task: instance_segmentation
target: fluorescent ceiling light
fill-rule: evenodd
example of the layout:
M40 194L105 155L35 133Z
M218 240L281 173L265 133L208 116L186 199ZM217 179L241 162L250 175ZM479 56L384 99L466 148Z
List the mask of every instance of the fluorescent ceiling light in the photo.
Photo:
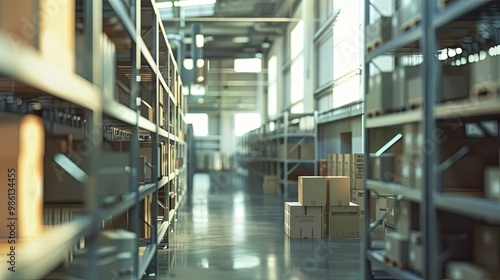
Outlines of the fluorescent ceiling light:
M240 73L260 73L262 69L262 66L261 59L255 58L250 58L246 59L235 59L234 62L234 71Z
M189 58L187 58L183 60L183 64L184 68L188 70L192 70L194 66L193 59Z
M171 8L173 7L173 3L169 1L167 2L158 2L156 3L156 7L159 9L167 8Z
M244 36L240 37L242 36L238 37L234 37L233 40L234 43L248 43L250 41L249 37Z
M197 62L197 68L203 68L205 64L204 62L206 62L202 59L198 59Z
M180 7L199 6L204 5L208 5L215 4L216 2L216 0L187 0L183 1L175 1L173 6Z
M197 49L198 48L202 48L204 45L204 35L200 34L196 34L195 39Z

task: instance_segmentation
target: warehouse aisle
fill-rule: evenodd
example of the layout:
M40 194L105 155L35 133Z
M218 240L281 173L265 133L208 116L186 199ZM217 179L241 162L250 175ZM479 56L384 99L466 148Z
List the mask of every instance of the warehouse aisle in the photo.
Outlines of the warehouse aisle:
M359 258L359 241L331 242L319 239L290 239L284 235L283 222L283 196L262 193L262 183L253 177L246 177L232 173L195 174L192 201L184 201L177 218L177 223L171 236L171 249L159 252L160 272L158 279L246 279L250 280L265 279L295 279L299 280L314 279L360 279ZM171 269L167 268L171 261Z

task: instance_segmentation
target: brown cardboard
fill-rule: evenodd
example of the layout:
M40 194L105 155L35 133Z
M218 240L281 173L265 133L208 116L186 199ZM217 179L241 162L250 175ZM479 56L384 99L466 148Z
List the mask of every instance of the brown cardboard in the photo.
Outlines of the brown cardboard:
M328 175L331 176L337 176L337 154L329 154L328 157Z
M329 220L328 225L328 237L336 239L355 239L360 238L360 210L358 205L352 203L348 206L329 206L330 211L327 219Z
M327 202L326 189L326 184L325 177L313 176L299 176L298 187L298 199L302 206L326 206Z
M8 114L0 114L0 132L4 135L0 149L0 178L2 182L0 186L0 205L4 208L0 210L0 238L7 238L18 239L36 237L43 231L43 173L44 167L43 163L45 135L43 121L38 117L33 115L19 116ZM13 236L9 226L12 222L16 226L12 228ZM14 207L9 209L10 203ZM13 217L17 220L9 220Z
M349 177L343 176L325 176L326 182L326 188L328 189L327 194L328 194L327 203L331 206L341 206L345 205L346 206L350 204L350 181Z
M423 267L423 253L422 240L422 236L421 232L416 231L412 231L410 235L409 252L409 265L412 270L418 272L418 273L422 273Z
M491 279L489 273L484 269L478 266L471 263L465 262L455 261L451 261L446 263L446 279L453 280L480 280Z
M379 196L376 201L375 219L380 219L386 212L387 214L387 197L383 196Z
M64 70L75 72L75 27L76 19L75 15L76 9L74 0L61 1L53 0L42 0L38 1L24 0L17 1L0 1L0 29L8 35L15 41L33 46L39 50L42 57L47 61L55 65Z
M153 118L153 108L148 103L143 100L141 102L141 116L147 119L152 122L154 121Z
M292 150L292 148L296 145L292 143L288 143L288 159L299 159L299 147L296 147L298 148ZM285 150L285 145L283 144L279 144L277 154L278 152L278 158L283 159L285 159L285 157L287 154Z
M395 223L396 219L395 219L397 211L395 198L393 197L388 197L386 198L387 204L387 208L388 214L385 222L394 227L395 227Z
M370 158L370 179L379 181L392 182L394 178L394 154L387 153L389 154L384 154L376 158L373 154Z
M275 175L265 175L263 181L263 192L266 193L276 193L278 189L278 177Z
M409 239L408 237L396 232L387 232L386 235L385 250L385 254L392 260L399 263L399 265L405 267L408 263L408 251Z
M352 155L350 154L343 154L343 176L351 177L352 176L351 169Z
M478 265L487 269L496 270L500 265L500 227L496 227L483 225L476 225L474 235L474 263L478 264Z
M300 147L300 159L308 160L312 160L315 159L315 145L311 144L301 144Z
M493 199L499 201L500 201L500 168L498 167L487 167L485 170L485 194L486 198Z
M351 202L356 204L360 206L360 216L364 217L365 211L365 191L363 190L352 190L351 193ZM377 196L371 196L370 207L370 217L372 221L375 217L376 209L376 202L378 198Z
M288 221L288 225L284 226L288 228L285 230L290 238L322 238L323 207L316 206L318 207L304 206L300 205L300 203L296 202L285 202L285 216L287 216L284 221Z
M398 202L395 209L394 214L395 225L398 232L405 236L409 236L412 230L418 229L419 220L419 216L418 207L409 201L403 201Z
M318 164L319 176L328 176L328 160L319 160Z
M336 159L337 159L336 168L336 176L342 176L344 175L343 170L344 166L343 164L344 160L343 158L343 154L337 154Z
M360 190L364 190L364 177L365 163L365 159L364 154L353 154L352 156L351 169L351 189Z

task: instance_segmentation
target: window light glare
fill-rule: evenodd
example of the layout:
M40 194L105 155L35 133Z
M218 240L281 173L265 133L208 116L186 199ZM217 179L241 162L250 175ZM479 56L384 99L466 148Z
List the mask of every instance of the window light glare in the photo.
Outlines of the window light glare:
M202 59L198 59L196 64L197 66L197 68L203 68L205 64L205 61Z
M458 48L454 51L456 51L456 54L460 54L464 51L460 48Z
M238 73L260 73L262 69L262 66L261 59L257 58L249 58L245 59L235 59L234 62L234 71Z
M186 0L182 1L176 1L174 2L174 6L179 7L199 6L204 5L211 5L216 3L216 0Z
M167 8L171 8L173 7L173 3L168 1L169 2L160 2L156 3L156 7L159 9Z
M183 64L184 68L188 70L192 70L194 66L193 64L193 60L189 58L183 60Z

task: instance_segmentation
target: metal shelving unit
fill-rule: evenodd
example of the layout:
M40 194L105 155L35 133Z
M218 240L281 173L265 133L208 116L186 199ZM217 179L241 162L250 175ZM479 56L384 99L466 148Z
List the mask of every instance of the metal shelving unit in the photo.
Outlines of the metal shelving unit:
M365 234L362 241L363 251L361 258L365 279L375 279L377 270L382 270L397 279L425 279L434 280L446 278L444 268L448 260L457 260L473 262L472 256L445 256L450 245L445 236L452 219L463 221L463 225L454 231L462 233L468 239L460 244L474 244L470 233L475 226L485 223L500 226L500 219L497 214L500 210L500 203L481 197L472 197L473 193L467 194L468 190L483 192L486 186L477 186L467 189L465 185L458 189L459 195L454 194L444 174L458 162L470 155L461 152L468 147L466 143L451 155L443 154L443 150L448 152L448 142L428 141L434 139L437 131L442 131L454 124L456 129L463 129L463 139L453 136L449 143L459 145L467 142L466 124L475 124L487 121L494 121L497 127L500 116L500 98L495 94L483 99L465 95L469 93L468 87L463 89L464 93L456 94L452 100L444 95L445 89L451 85L444 82L444 66L459 66L476 62L469 56L500 44L496 38L485 39L480 37L477 25L489 11L498 9L498 1L469 1L465 0L447 1L435 0L431 1L419 1L421 19L395 36L365 53L363 66L364 82L364 93L369 94L369 75L368 70L372 61L380 56L388 54L396 56L415 53L421 55L423 59L420 65L421 81L421 108L413 110L384 112L378 117L364 117L365 141L365 156L369 158L371 145L370 133L379 129L392 129L409 124L420 124L422 138L425 142L423 149L421 166L423 171L421 188L412 188L394 183L375 181L366 176L365 216L370 217L370 196L374 193L386 193L419 206L419 230L422 235L421 274L407 269L388 264L384 250L376 250L369 234ZM488 137L497 143L492 152L494 158L498 153L498 132L489 134L483 131L486 136L474 138L475 144L480 145L487 142ZM364 0L365 29L370 21L371 0ZM465 52L443 57L439 55L446 51L459 48ZM462 176L478 176L482 183L482 172L466 170ZM369 219L364 219L364 232L368 233L372 230ZM469 46L467 40L487 41L483 44ZM452 63L458 58L465 57L468 61L460 64ZM383 92L385 98L393 98L390 92ZM471 86L475 85L472 80L477 74L471 71ZM365 163L365 170L370 170L370 160ZM477 151L471 157L485 156ZM495 56L490 55L483 59L495 60ZM496 26L489 31L499 32ZM489 165L498 166L498 155L495 163ZM498 77L493 77L493 82L498 82ZM365 113L368 108L365 103Z
M280 182L283 185L285 194L289 194L289 185L296 185L295 181L288 180L288 176L298 168L304 165L311 166L314 174L318 174L317 124L318 118L317 112L310 114L291 115L285 111L284 115L267 123L259 128L243 135L239 140L237 157L239 164L251 173L262 177L266 175L277 175ZM310 159L290 158L290 154L298 151L299 145L304 143L314 145L314 158ZM313 129L309 131L291 130L292 123L297 125L301 117L313 117ZM280 146L285 151L282 157L277 156ZM268 155L269 148L273 149L274 155ZM256 164L257 167L251 166Z
M0 279L40 279L53 272L66 277L85 274L77 279L104 279L98 266L100 246L99 235L105 230L101 225L111 217L127 212L129 217L128 231L137 234L137 247L131 254L131 274L122 279L141 279L144 274L157 275L157 252L159 243L168 239L168 227L172 222L186 189L186 173L187 145L185 139L184 111L186 107L181 90L180 81L171 81L179 76L176 63L154 0L104 1L80 1L76 11L84 21L84 41L86 48L85 52L91 59L85 61L84 74L62 70L43 57L34 47L13 42L9 35L0 29L0 76L17 83L21 82L34 90L28 94L13 92L18 100L57 100L76 110L85 125L78 127L56 123L52 120L44 119L47 134L81 133L93 148L88 158L90 165L83 170L90 179L85 185L83 203L75 206L84 209L80 218L47 228L39 237L17 243L19 259L15 274L5 269L0 270ZM104 129L117 129L126 133L130 150L130 166L129 191L110 203L101 202L98 188L100 180L95 167L101 157ZM112 99L115 81L106 76L111 67L124 67L129 75L130 85L128 104ZM147 139L151 145L152 160L151 182L139 184L138 169L140 135L148 135ZM113 60L114 65L107 65L102 58L106 45L103 39L105 35L109 36L109 45L121 40L130 40L131 48L117 47L116 53L120 61ZM143 222L140 216L140 205L149 196L152 202L146 207L151 216L150 235L147 239L139 237L139 227ZM85 240L83 261L84 273L70 261L65 269L60 266L83 240ZM159 174L160 159L157 147L160 142L178 153L176 157L169 158L166 164L167 174ZM141 108L137 100L147 93L151 95L152 120L141 116ZM117 17L124 32L109 29L102 23L110 17ZM141 77L144 68L150 69L151 87L145 89L141 88ZM166 204L166 213L158 226L158 208L157 201ZM180 198L172 210L168 204L170 193L176 193ZM141 13L150 12L151 21L145 25ZM151 29L150 40L143 39L144 28ZM166 67L172 76L164 77L159 67ZM160 115L160 101L165 108L164 115ZM146 242L145 252L139 249ZM18 114L27 113L23 111L9 112ZM165 95L160 95L161 88Z

